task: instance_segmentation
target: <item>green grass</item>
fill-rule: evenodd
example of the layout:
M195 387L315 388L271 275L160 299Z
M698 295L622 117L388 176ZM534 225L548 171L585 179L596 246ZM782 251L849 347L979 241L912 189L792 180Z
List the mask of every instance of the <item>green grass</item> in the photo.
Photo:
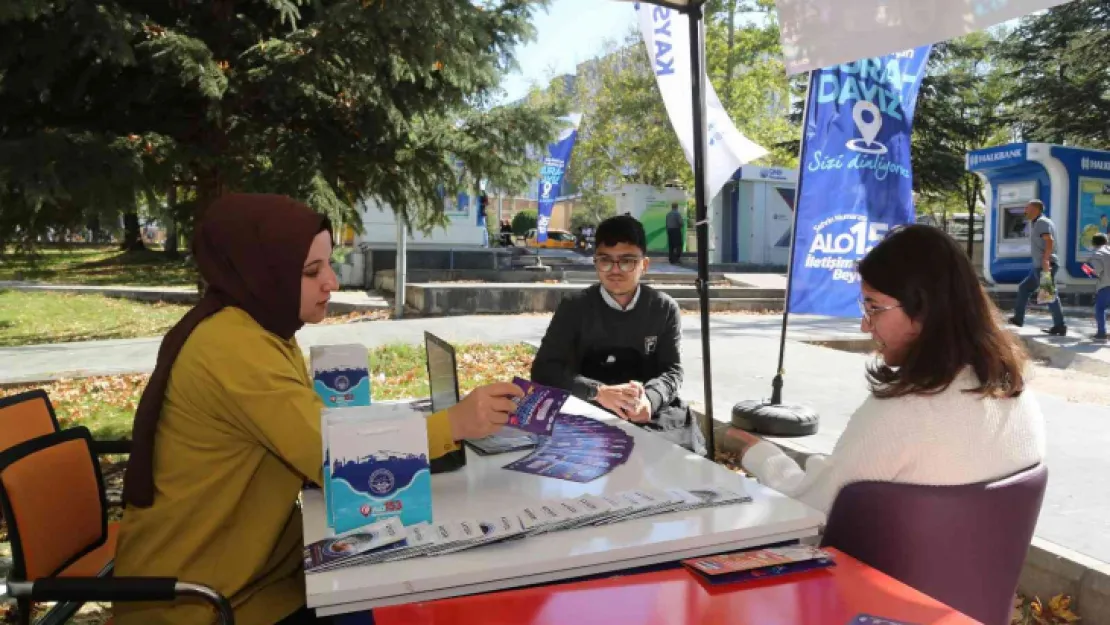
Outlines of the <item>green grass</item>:
M91 285L163 286L189 286L195 284L195 272L184 260L167 258L162 251L152 250L124 253L113 247L79 245L44 248L35 254L16 254L10 253L0 256L0 280L22 280L64 284Z
M58 381L41 386L49 395L63 428L82 426L89 428L95 438L109 440L129 437L135 409L148 380L149 375L120 375ZM370 360L373 378L372 397L377 400L427 397L429 393L423 347L412 345L391 345L370 350ZM498 381L510 381L515 376L528 377L533 357L532 347L522 344L470 344L458 346L460 389L464 394L478 386ZM28 386L0 390L0 395L9 395L36 388Z
M382 400L427 397L429 393L424 346L396 344L370 350L371 384L373 398ZM479 386L500 381L511 381L514 376L528 378L534 354L530 346L519 343L509 344L465 344L457 346L460 392L464 394Z
M95 295L76 295L34 292L0 291L0 347L81 341L85 340L129 338L161 335L183 316L189 307L175 304L149 304Z

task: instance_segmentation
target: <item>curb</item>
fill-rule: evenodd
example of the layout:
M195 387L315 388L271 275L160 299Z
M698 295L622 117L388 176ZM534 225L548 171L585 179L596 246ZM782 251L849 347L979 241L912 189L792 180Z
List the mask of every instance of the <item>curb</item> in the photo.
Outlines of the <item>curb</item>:
M1033 357L1046 360L1054 367L1087 373L1104 377L1110 377L1110 362L1055 344L1051 340L1038 336L1013 332L1022 342Z
M20 387L31 386L39 387L55 383L63 380L70 381L99 377L106 377L130 375L149 375L153 369L120 369L108 371L101 370L93 371L76 371L60 372L24 377L16 377L0 380L0 390L6 390Z
M1062 594L1072 597L1072 609L1083 618L1084 623L1110 623L1110 565L1047 540L1033 537L1019 580L1018 591L1027 596L1040 598L1045 601L1052 597ZM802 466L815 453L792 441L767 439ZM728 432L734 429L730 425L717 423L717 450L735 454L739 450Z
M1073 611L1083 614L1083 623L1110 623L1110 565L1046 540L1034 536L1019 581L1019 590L1027 596L1038 597L1045 601L1054 596L1063 594L1073 597Z
M54 285L33 283L1 282L0 289L24 292L41 292L80 295L99 295L116 298L147 302L162 302L188 304L195 304L199 299L195 289L184 288L174 289L118 287L103 286Z

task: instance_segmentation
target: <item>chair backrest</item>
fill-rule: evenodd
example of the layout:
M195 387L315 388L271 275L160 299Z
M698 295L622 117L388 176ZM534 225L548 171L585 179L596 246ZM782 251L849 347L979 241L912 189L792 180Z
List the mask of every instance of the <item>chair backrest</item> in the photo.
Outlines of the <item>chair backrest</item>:
M106 501L99 466L91 447L91 436L87 428L79 427L32 439L0 453L0 507L7 522L12 551L12 579L31 581L54 576L81 557L103 545L107 537Z
M34 438L55 432L59 429L55 414L47 393L42 388L30 391L0 398L0 452L18 444Z
M848 485L839 492L830 513L822 545L834 547L988 625L1008 625L1018 580L1035 528L1047 483L1047 469L1041 465L995 482L956 486L927 486L880 482L861 482Z

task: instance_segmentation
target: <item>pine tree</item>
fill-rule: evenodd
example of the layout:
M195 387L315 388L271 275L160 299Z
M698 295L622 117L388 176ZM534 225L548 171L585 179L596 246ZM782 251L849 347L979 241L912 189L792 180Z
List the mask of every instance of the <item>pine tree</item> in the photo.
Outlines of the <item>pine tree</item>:
M965 169L965 156L970 151L1007 142L1009 126L1005 118L1006 96L1011 80L997 54L998 42L993 33L981 32L934 46L919 96L914 125L912 148L915 190L919 193L918 209L933 207L944 216L954 207L973 216L983 199L982 180ZM969 257L973 247L973 229L969 227L967 245Z
M442 221L442 198L483 178L509 189L533 177L538 166L525 156L525 146L546 143L555 132L558 110L552 106L490 107L501 77L513 64L513 47L532 35L531 11L546 0L407 0L401 3L378 0L193 0L141 1L23 0L0 8L0 240L29 240L49 227L80 227L92 216L135 212L138 205L160 206L159 196L171 187L181 191L177 212L186 231L219 195L236 190L286 193L343 222L359 225L356 203L369 196L393 207L407 223L426 227Z
M1007 95L1013 106L1013 119L1019 126L1025 140L1065 143L1091 148L1110 149L1110 125L1106 122L1110 104L1110 61L1105 53L1110 40L1110 3L1103 0L1074 0L1037 15L1026 18L1006 40L1002 53L1011 66L1014 83Z

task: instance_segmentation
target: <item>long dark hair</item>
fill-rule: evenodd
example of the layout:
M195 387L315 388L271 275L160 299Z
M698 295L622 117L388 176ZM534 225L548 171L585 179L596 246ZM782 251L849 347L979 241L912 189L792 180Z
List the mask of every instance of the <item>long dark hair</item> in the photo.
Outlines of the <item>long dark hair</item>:
M930 394L945 391L964 368L971 366L981 385L969 391L986 397L1003 398L1019 396L1024 389L1023 369L1028 359L1024 349L1012 335L999 326L997 310L982 287L967 255L948 234L931 226L913 225L896 230L865 256L858 269L862 279L870 287L898 300L904 313L920 324L921 332L909 347L902 365L895 369L880 361L868 367L868 377L873 395L882 399L916 394Z

